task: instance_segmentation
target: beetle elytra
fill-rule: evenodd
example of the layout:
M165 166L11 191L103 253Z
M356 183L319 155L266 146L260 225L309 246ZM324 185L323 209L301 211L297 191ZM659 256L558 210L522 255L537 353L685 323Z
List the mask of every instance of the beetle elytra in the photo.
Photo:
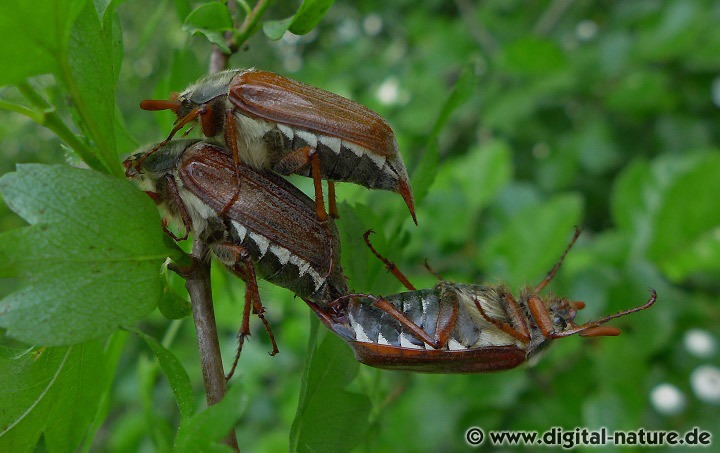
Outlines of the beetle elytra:
M363 105L324 90L266 71L250 69L224 71L201 79L172 100L144 100L140 107L146 110L172 110L178 117L166 143L185 125L198 121L205 137L223 140L231 151L236 164L241 161L257 169L271 169L285 175L295 173L313 177L315 190L317 215L322 220L326 217L320 178L328 180L331 216L337 217L334 195L334 181L352 182L373 189L389 190L401 194L416 224L414 204L408 176L393 131L383 118Z
M196 140L175 140L161 146L148 147L124 161L127 177L133 180L154 200L164 214L164 220L178 223L198 239L206 242L211 252L226 268L246 282L246 299L239 339L238 356L244 339L249 333L250 308L261 317L273 341L273 353L278 351L271 332L262 315L264 311L258 291L256 275L275 284L289 289L301 297L315 301L321 305L347 293L347 283L340 264L340 241L332 219L321 223L317 218L313 201L286 180L272 172L258 171L243 164L236 166L227 152L221 146ZM241 190L237 190L239 177Z

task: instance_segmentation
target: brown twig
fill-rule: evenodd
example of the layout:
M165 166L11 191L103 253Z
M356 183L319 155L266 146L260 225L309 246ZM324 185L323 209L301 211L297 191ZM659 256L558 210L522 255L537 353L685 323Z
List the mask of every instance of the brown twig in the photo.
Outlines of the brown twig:
M192 260L192 265L188 272L182 272L186 280L186 285L191 301L206 393L207 404L212 405L222 400L226 392L226 383L220 351L212 297L210 278L210 262L206 259L208 251L205 243L196 239L193 245ZM255 25L269 4L267 0L259 0L250 14L246 16L245 20L239 28L237 36L232 31L226 34L227 44L231 50L231 54L227 54L214 45L210 56L209 73L213 74L226 69L231 55L236 52L241 44L248 39ZM222 442L239 452L236 435L233 429ZM233 16L237 5L231 2L228 6Z
M260 19L272 1L269 0L258 0L254 7L246 15L242 23L238 27L236 24L237 33L231 31L225 33L226 44L230 50L230 54L226 54L216 46L213 46L210 62L210 73L214 73L219 72L227 68L230 57L239 50L254 32L257 25ZM228 2L227 6L230 10L231 16L236 17L238 4L235 2Z
M186 279L186 286L191 302L204 383L205 387L207 405L211 406L221 401L226 392L226 383L220 350L213 303L210 276L210 262L206 259L208 252L206 242L195 240L193 246L192 255L192 263L189 269L184 269L178 273ZM236 435L233 429L223 441L227 445L239 452Z

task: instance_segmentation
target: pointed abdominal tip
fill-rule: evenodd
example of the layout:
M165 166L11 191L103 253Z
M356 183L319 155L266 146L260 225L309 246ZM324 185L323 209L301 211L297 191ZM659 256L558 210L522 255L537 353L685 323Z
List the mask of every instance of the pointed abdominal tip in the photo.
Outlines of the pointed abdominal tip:
M416 226L418 225L415 210L413 197L411 189L409 183L407 179L399 179L399 186L397 191L403 198L409 210L411 216Z

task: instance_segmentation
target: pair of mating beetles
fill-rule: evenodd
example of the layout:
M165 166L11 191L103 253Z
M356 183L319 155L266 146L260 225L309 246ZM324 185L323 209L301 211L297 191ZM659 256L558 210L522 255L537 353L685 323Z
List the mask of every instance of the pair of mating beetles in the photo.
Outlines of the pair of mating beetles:
M557 272L567 251L538 287L524 289L517 301L503 285L476 285L441 282L431 289L415 290L400 271L373 249L366 232L365 239L370 249L409 290L389 297L351 293L340 263L340 243L334 221L326 215L320 179L328 180L330 217L337 217L333 181L345 181L400 193L415 220L413 199L406 171L392 130L379 115L348 99L268 72L255 70L229 70L201 80L170 101L146 100L140 106L147 110L172 110L178 117L167 140L138 152L125 161L126 174L156 201L164 216L163 224L173 220L198 240L205 241L219 262L246 282L246 298L239 338L238 357L249 328L250 309L261 318L269 334L276 354L277 346L265 319L256 281L257 276L295 292L315 311L325 325L351 345L359 361L376 367L438 373L490 372L513 368L533 357L554 339L571 335L604 336L620 334L618 329L600 326L612 319L650 307L656 301L655 291L644 305L577 326L573 319L584 303L540 294ZM312 200L276 173L313 176L316 200ZM206 140L172 140L173 135L189 124L199 124Z

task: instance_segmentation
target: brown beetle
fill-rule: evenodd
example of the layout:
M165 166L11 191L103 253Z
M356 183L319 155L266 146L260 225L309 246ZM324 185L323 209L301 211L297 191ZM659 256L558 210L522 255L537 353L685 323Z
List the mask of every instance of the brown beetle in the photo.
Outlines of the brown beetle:
M277 347L264 317L256 280L256 275L275 284L289 289L301 297L315 301L323 307L328 301L347 293L347 283L340 264L340 241L333 221L319 222L315 214L315 204L303 193L277 174L255 170L245 165L235 166L229 154L220 146L197 140L176 140L159 147L151 146L124 161L127 176L154 199L164 214L164 226L168 220L178 223L200 240L207 242L212 253L223 265L246 282L246 299L239 339L238 357L245 337L249 334L250 307L262 319L273 343L273 354L277 352ZM178 238L167 230L177 241L186 237ZM238 177L241 188L238 192Z
M382 117L362 105L327 91L265 71L249 69L224 71L201 79L172 100L145 100L139 105L146 110L171 110L177 114L177 120L166 142L186 125L197 120L205 137L223 140L231 150L235 163L242 161L256 169L271 169L285 175L293 173L314 177L317 215L322 220L326 217L320 179L328 179L331 216L337 217L333 181L348 181L374 189L383 189L399 193L405 201L413 219L417 224L409 179L393 131Z
M478 285L441 282L432 289L416 290L410 285L409 291L385 297L360 294L341 296L331 309L308 303L327 327L340 336L352 347L358 361L373 367L431 373L474 373L500 371L514 368L525 362L533 362L544 349L555 339L577 334L588 337L619 335L620 329L601 325L613 319L648 308L655 303L656 293L652 289L650 299L643 305L579 325L574 322L577 311L586 304L551 295L545 296L539 294L550 282L558 270L567 252L576 240L579 230L559 261L538 286L523 289L517 301L504 285ZM364 237L372 250L395 275L403 275L389 261L377 254L367 238L368 232Z

